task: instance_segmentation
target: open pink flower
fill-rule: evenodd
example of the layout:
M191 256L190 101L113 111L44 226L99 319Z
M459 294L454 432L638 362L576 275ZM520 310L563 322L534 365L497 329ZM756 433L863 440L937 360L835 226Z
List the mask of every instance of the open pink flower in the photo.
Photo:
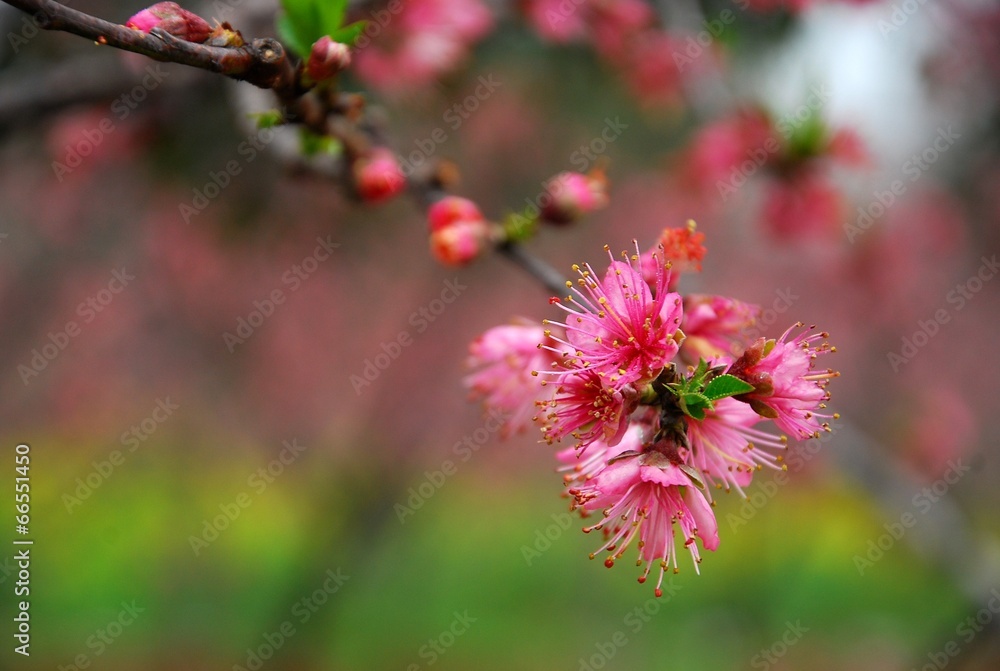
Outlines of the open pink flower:
M604 376L592 370L585 369L561 378L552 398L538 404L548 409L542 418L544 439L550 444L570 435L577 440L576 447L580 449L599 439L603 440L610 447L619 443L628 427L631 413L637 408L639 395L631 384L607 384Z
M650 427L640 422L632 422L616 446L611 448L605 440L598 438L583 448L571 447L558 451L555 456L562 465L558 469L563 475L564 481L568 488L573 488L586 483L606 467L608 460L619 454L639 451L644 443Z
M538 347L546 338L542 326L517 323L491 328L471 343L467 366L477 370L465 378L465 384L471 391L474 398L480 398L488 408L499 410L509 416L501 431L501 436L505 438L524 429L531 424L537 410L536 403L551 396L552 388L546 388L533 371L549 368L558 357L552 350Z
M728 490L733 487L744 497L743 488L750 484L754 471L765 465L772 468L780 468L781 457L775 453L785 452L787 445L786 440L753 427L763 419L747 405L731 398L716 400L714 410L709 411L703 421L688 419L688 435L691 448L691 463L705 478L706 482Z
M793 328L804 326L800 322L789 329L777 340L765 341L762 337L750 347L726 371L753 385L756 390L734 398L745 402L761 416L773 419L780 429L800 440L817 436L820 430L830 430L819 419L832 416L816 412L824 407L829 395L825 388L830 379L840 375L832 370L813 372L815 360L819 355L834 351L825 340L827 333L809 334L811 329L802 332L790 341L786 340ZM824 340L814 347L813 341Z
M714 295L691 294L685 296L682 329L685 335L685 339L681 347L681 356L696 363L700 357L710 359L725 355L738 356L749 343L748 334L760 311L760 307L731 298Z
M652 290L639 270L639 254L627 257L627 262L615 261L608 252L612 260L602 282L598 282L590 265L573 267L579 273L578 288L558 305L568 313L565 323L552 322L565 328L567 337L558 341L572 351L566 362L569 369L589 369L607 376L607 383L631 382L637 385L655 379L677 352L682 311L680 295L668 291L669 269L657 263L655 283ZM556 371L557 376L568 373Z
M587 511L602 511L603 517L596 525L585 528L585 532L600 530L605 533L606 541L592 557L603 551L611 552L604 565L611 567L637 537L640 561L647 565L638 582L645 582L655 563L660 572L654 594L661 596L661 585L666 569L671 565L677 570L677 548L674 538L674 524L679 525L684 539L683 544L694 560L696 571L701 560L696 542L699 537L704 549L715 550L719 545L718 526L713 512L705 497L688 474L663 453L653 449L643 453L629 452L620 454L588 482L571 491L575 499L575 505Z

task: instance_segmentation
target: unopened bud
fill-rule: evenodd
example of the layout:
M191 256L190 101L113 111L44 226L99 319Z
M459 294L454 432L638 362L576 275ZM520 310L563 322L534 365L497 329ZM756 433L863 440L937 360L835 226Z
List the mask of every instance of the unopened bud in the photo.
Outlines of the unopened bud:
M433 203L428 210L428 218L429 228L432 233L449 227L459 222L468 221L484 221L484 217L476 204L471 200L456 196L448 196Z
M323 36L312 45L311 52L306 63L306 73L313 81L318 82L329 79L349 66L351 62L351 51L347 45L334 41L330 36Z
M589 175L572 172L565 172L557 175L546 183L545 192L547 198L541 209L541 218L547 222L554 224L568 224L595 210L607 205L606 181L601 173Z
M388 149L380 147L372 150L370 154L357 160L354 166L354 180L357 193L364 201L372 203L388 200L401 192L406 187L406 179L402 173L398 162L394 154Z
M130 28L148 33L155 28L159 28L176 37L190 42L199 43L205 42L212 33L212 29L206 21L197 15L181 7L176 2L159 2L141 11L130 18L125 25Z
M442 228L432 231L430 238L430 246L432 254L439 262L448 265L465 265L479 256L489 245L490 235L489 224L483 219L458 220Z

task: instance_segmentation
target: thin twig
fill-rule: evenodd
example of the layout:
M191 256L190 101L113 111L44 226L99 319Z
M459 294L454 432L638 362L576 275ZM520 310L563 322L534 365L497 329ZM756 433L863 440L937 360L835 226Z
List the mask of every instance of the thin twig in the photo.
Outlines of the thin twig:
M2 0L7 4L32 14L40 28L71 33L93 40L99 44L142 54L155 60L178 63L211 71L236 79L244 80L262 88L274 89L280 93L297 87L295 70L288 62L284 49L278 41L270 38L257 39L240 47L216 47L181 40L159 29L147 33L101 19L67 7L52 0Z
M562 296L566 291L566 280L560 273L551 266L528 252L518 243L508 243L499 246L498 251L507 258L538 281L554 296Z

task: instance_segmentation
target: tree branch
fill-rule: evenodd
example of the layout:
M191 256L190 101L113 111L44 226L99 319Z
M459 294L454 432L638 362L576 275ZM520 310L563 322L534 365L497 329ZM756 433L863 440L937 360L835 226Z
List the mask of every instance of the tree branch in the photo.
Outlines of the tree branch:
M249 43L238 47L220 47L194 43L179 39L159 29L155 29L148 34L77 11L52 0L2 0L8 4L33 15L41 29L67 32L93 40L97 43L141 54L158 61L173 62L211 71L233 78L246 81L262 88L274 89L281 95L298 88L296 69L289 63L284 49L278 41L270 38L256 39Z

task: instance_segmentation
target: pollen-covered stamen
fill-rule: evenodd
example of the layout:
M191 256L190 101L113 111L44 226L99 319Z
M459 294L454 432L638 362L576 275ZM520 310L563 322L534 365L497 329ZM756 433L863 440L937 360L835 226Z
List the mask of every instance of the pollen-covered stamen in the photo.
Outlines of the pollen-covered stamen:
M609 377L591 370L577 370L572 374L563 376L553 397L543 404L549 407L543 419L543 437L549 445L570 435L577 440L576 447L581 450L598 439L606 446L614 446L622 439L629 424L629 417L638 405L640 395L631 384L621 382L618 376Z
M828 428L821 420L832 416L817 412L830 397L826 387L830 380L840 375L834 370L813 371L817 356L836 351L825 340L828 336L827 332L811 333L813 326L789 340L792 330L804 326L800 321L788 329L776 340L760 339L752 345L726 371L754 386L754 391L733 397L747 404L759 415L774 420L781 430L800 440L811 437Z
M716 402L714 410L708 412L704 420L689 420L688 433L692 451L692 465L700 471L708 484L727 491L734 489L742 496L746 496L743 488L749 485L754 472L764 467L780 469L783 454L787 451L787 439L761 430L753 426L764 420L747 405L731 399L722 399ZM711 500L710 490L705 494Z
M653 379L673 358L678 346L675 336L680 325L682 310L681 297L668 291L668 270L660 264L652 290L640 273L638 255L623 255L624 261L615 261L607 247L610 265L601 282L596 282L594 270L587 264L573 266L580 277L568 296L557 304L566 313L565 322L545 322L563 327L566 336L555 345L572 353L565 360L572 367L589 368L612 375L619 375L629 381L647 381Z
M697 572L701 558L695 541L700 540L703 547L714 550L718 544L718 528L710 506L693 480L664 453L645 449L639 452L624 453L608 461L607 466L593 478L575 490L576 505L591 511L601 511L601 520L584 531L602 530L605 541L592 557L608 551L609 565L613 565L636 540L639 553L637 565L647 564L638 581L645 582L650 572L658 567L660 572L656 587L658 594L667 569L679 570L678 543L690 553ZM680 530L680 539L675 542L675 533Z

